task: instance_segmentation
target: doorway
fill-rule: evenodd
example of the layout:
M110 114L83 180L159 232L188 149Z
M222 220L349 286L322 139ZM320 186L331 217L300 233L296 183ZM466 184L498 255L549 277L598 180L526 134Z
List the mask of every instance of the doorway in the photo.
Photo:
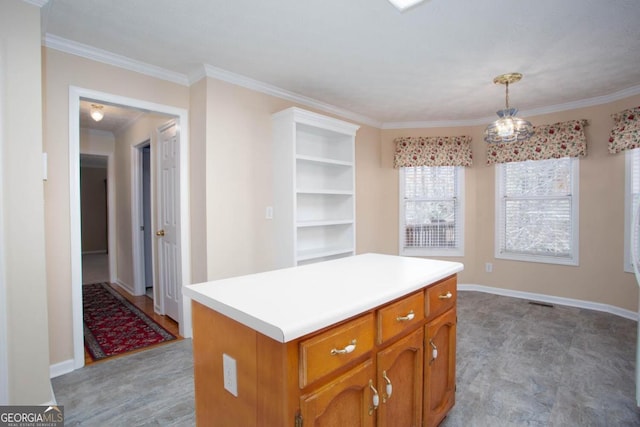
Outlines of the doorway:
M99 155L81 154L80 159L81 216L82 242L82 279L83 285L98 283L110 282L109 266L108 229L109 210L108 195L108 156Z
M175 117L177 123L189 123L187 110L75 87L70 87L69 126L70 131L69 142L70 168L71 270L73 318L74 369L84 366L84 350L82 304L82 252L80 220L80 169L78 160L80 155L80 132L79 115L81 98L97 100L113 105L129 106L136 109L168 115ZM178 232L181 244L177 251L179 255L180 274L179 279L180 287L190 283L190 268L189 237L190 233L188 195L188 128L180 129L179 151L180 167L178 173L179 200L177 200L177 208L182 219ZM181 298L179 317L180 336L191 337L190 301L186 298ZM110 262L111 282L114 282L114 265ZM109 234L115 232L114 228L109 227ZM113 252L109 247L109 254Z
M133 156L134 172L132 191L132 199L135 205L133 211L134 217L138 222L134 224L134 229L139 231L139 242L134 247L134 269L137 273L136 282L137 293L143 294L156 303L155 299L153 259L153 236L152 196L154 187L152 183L152 167L151 163L152 155L151 141L147 140L134 148ZM162 312L162 308L159 303L155 309L158 312Z

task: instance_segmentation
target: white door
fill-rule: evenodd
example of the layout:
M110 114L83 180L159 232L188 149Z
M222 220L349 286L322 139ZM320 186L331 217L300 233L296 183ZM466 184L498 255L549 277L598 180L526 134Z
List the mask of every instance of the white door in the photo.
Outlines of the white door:
M156 231L157 243L159 286L163 301L165 314L177 321L180 319L181 295L181 283L180 236L179 229L180 223L179 210L179 134L176 120L158 129L159 172L158 181L158 230Z

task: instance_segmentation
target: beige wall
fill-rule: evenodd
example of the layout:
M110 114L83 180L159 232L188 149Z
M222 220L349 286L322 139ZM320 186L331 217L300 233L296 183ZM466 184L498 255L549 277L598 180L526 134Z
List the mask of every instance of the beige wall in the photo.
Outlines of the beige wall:
M69 170L69 87L73 86L185 109L189 109L189 91L187 87L71 55L52 49L42 48L43 64L42 77L45 83L44 100L44 112L46 119L44 129L45 151L49 152L49 179L45 188L47 279L48 293L50 352L51 365L73 359L71 288Z
M42 103L40 37L40 11L38 7L16 0L4 0L0 17L0 117L2 161L0 165L2 192L0 235L4 258L0 264L2 280L6 286L6 296L0 295L6 305L6 323L0 324L0 328L6 328L7 336L6 348L0 349L7 352L8 384L8 404L43 404L52 400L49 378L49 347L45 258L42 151Z
M265 210L273 201L271 137L271 114L296 105L288 101L213 79L208 78L198 83L199 94L206 93L206 172L207 276L209 280L274 269L273 250L279 243L273 231L272 222L265 219ZM378 129L362 126L356 135L357 239L363 238L364 243L358 243L358 251L380 251L384 246L383 237L371 232L378 226L368 229L368 225L377 223L377 206L379 202L376 188L380 141ZM367 164L370 159L374 163L370 168ZM371 210L369 204L376 205ZM361 164L360 155L364 160Z
M192 283L199 283L207 280L207 215L205 202L207 169L206 159L207 103L207 79L202 79L190 87L190 109L189 113L190 125L190 186L192 190L190 205L192 240L191 238Z
M106 253L108 248L107 229L107 190L106 192L107 171L107 167L81 167L80 173L81 199L81 217L82 253Z
M50 155L50 179L45 192L49 306L49 327L52 363L72 359L72 338L69 244L68 86L72 85L189 109L192 243L192 276L194 282L268 270L274 264L270 253L278 243L270 222L264 218L265 207L272 204L271 114L294 105L288 101L210 78L202 79L188 88L45 48L45 143ZM621 156L606 155L606 134L610 125L609 114L638 103L638 97L607 105L545 116L529 118L535 125L580 117L589 119L589 156L581 161L581 247L581 267L568 267L498 260L493 259L493 167L486 166L482 136L483 126L439 129L383 130L363 125L356 135L356 190L357 252L398 253L398 172L392 166L394 137L402 135L453 135L468 134L473 137L474 166L466 170L466 255L455 260L464 262L465 269L460 276L460 282L537 292L610 304L635 311L638 297L632 274L622 273L623 193L624 162ZM129 156L121 153L116 156L119 166L118 174L130 174ZM483 268L485 262L494 262L494 273L485 274ZM129 188L118 199L130 204ZM120 230L130 236L130 219ZM118 206L119 218L131 207ZM614 233L607 226L620 224ZM122 273L122 280L129 280L130 273Z
M291 105L286 101L216 80L206 78L207 107L206 112L206 136L207 266L207 279L214 279L266 270L271 266L271 253L272 244L270 224L264 218L264 210L272 201L270 140L271 114Z
M92 130L94 129L80 128L80 150L81 154L94 154L103 156L107 156L115 152L115 138L112 132Z
M588 143L588 155L580 159L579 230L579 247L580 265L575 267L494 259L495 166L486 166L486 146L482 139L484 126L438 129L382 130L382 143L384 156L388 161L386 169L390 169L393 155L393 139L398 136L471 135L474 160L474 165L466 170L466 205L465 256L459 260L465 264L465 270L460 278L460 282L569 298L607 304L633 311L638 310L638 288L632 274L623 272L624 227L624 154L610 155L607 151L608 135L612 125L611 114L640 104L640 95L604 105L527 118L536 126L574 119L587 119L589 123L586 132ZM397 212L397 171L392 173L396 182L385 186L390 201L388 209ZM493 273L486 273L484 266L487 261L493 263ZM397 230L397 213L395 221L383 225Z

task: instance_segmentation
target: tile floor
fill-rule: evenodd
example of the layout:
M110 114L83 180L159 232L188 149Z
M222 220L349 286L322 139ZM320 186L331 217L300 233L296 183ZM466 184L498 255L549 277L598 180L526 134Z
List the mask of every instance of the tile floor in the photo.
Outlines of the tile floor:
M558 306L550 308L533 305L524 300L466 291L458 293L458 333L456 405L441 425L446 427L493 426L640 426L640 413L635 400L635 366L636 322L605 313L575 308ZM194 426L194 412L191 340L184 340L143 352L86 367L52 380L58 404L65 405L66 426L136 425Z

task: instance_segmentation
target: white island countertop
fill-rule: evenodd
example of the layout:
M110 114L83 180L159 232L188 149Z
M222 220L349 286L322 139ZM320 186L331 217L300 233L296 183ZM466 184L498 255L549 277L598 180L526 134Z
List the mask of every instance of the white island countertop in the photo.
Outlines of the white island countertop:
M463 263L375 254L364 254L341 259L190 285L183 288L184 295L279 342L285 343L372 309L463 270Z

